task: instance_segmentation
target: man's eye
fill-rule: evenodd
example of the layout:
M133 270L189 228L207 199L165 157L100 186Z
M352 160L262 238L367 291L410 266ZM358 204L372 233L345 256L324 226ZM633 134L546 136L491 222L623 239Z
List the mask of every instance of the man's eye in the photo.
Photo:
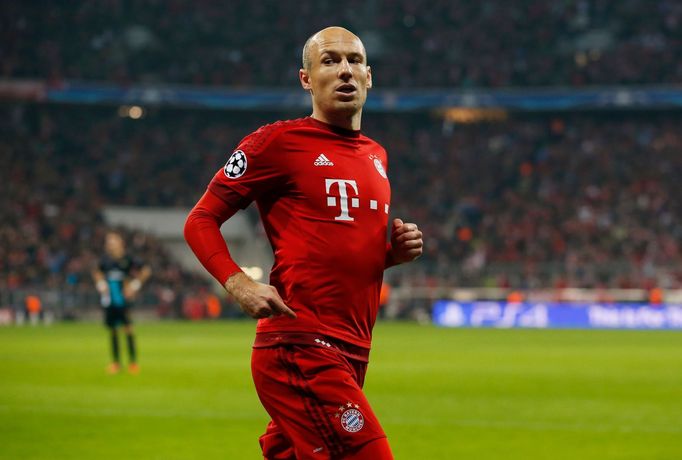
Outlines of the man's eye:
M328 65L333 63L333 60L330 58L328 58L323 60L323 64L324 64Z

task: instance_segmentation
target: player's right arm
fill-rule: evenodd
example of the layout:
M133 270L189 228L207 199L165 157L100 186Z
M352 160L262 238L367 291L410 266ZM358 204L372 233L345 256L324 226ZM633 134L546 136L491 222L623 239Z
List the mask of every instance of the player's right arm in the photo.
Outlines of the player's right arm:
M104 274L100 268L95 268L91 271L91 275L95 284L95 286L100 296L100 300L103 307L108 307L111 302L110 292L108 283Z
M225 167L216 173L207 190L191 212L186 222L184 234L189 245L201 263L235 299L245 313L254 318L261 318L283 314L296 318L295 313L285 304L275 287L257 282L244 274L231 257L227 245L219 232L220 226L239 210L248 206L252 201L275 190L285 180L280 162L281 155L277 155L273 142L280 132L281 123L265 126L243 139L230 157Z
M184 229L184 236L189 245L201 263L235 299L246 314L254 318L263 318L275 315L285 314L292 317L296 317L295 313L285 304L274 287L254 280L244 274L231 257L227 245L220 232L220 226L238 211L239 206L230 206L209 190L201 198L189 214Z
M245 313L254 318L264 318L284 314L296 319L296 315L282 300L275 287L255 281L242 272L239 272L229 277L224 285L226 291L232 295L238 302Z

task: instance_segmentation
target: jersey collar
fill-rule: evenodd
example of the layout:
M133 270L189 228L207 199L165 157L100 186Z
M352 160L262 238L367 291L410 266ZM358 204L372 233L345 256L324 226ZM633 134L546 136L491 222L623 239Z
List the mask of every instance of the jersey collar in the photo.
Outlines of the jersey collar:
M309 116L310 117L305 117L309 120L310 124L317 127L341 136L353 138L358 138L361 134L361 130L351 130L343 128L323 122Z

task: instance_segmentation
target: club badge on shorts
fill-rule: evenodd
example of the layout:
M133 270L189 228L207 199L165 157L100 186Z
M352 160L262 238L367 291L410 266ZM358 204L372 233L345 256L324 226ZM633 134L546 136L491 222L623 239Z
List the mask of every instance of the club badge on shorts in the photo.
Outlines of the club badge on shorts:
M340 420L342 428L347 431L353 433L360 431L364 425L364 417L361 412L359 405L348 402L344 405L341 405L335 415L335 418L341 419Z
M233 179L237 178L241 176L246 172L247 166L247 159L245 153L241 150L235 150L232 154L225 165L224 170L224 174L229 178Z

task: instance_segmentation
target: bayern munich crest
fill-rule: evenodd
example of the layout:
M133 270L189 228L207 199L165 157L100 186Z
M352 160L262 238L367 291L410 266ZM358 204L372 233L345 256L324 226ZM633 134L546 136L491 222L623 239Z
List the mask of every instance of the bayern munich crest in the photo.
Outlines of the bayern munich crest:
M380 159L374 155L370 155L370 159L373 160L374 165L379 174L384 178L387 179L387 175L382 163Z
M247 159L245 153L241 150L235 150L232 154L225 165L224 170L224 174L229 178L233 179L237 178L241 176L246 172L247 166Z
M364 417L359 409L359 405L348 402L347 404L339 407L339 411L335 414L335 418L339 418L343 429L349 432L354 433L360 431L364 426Z

